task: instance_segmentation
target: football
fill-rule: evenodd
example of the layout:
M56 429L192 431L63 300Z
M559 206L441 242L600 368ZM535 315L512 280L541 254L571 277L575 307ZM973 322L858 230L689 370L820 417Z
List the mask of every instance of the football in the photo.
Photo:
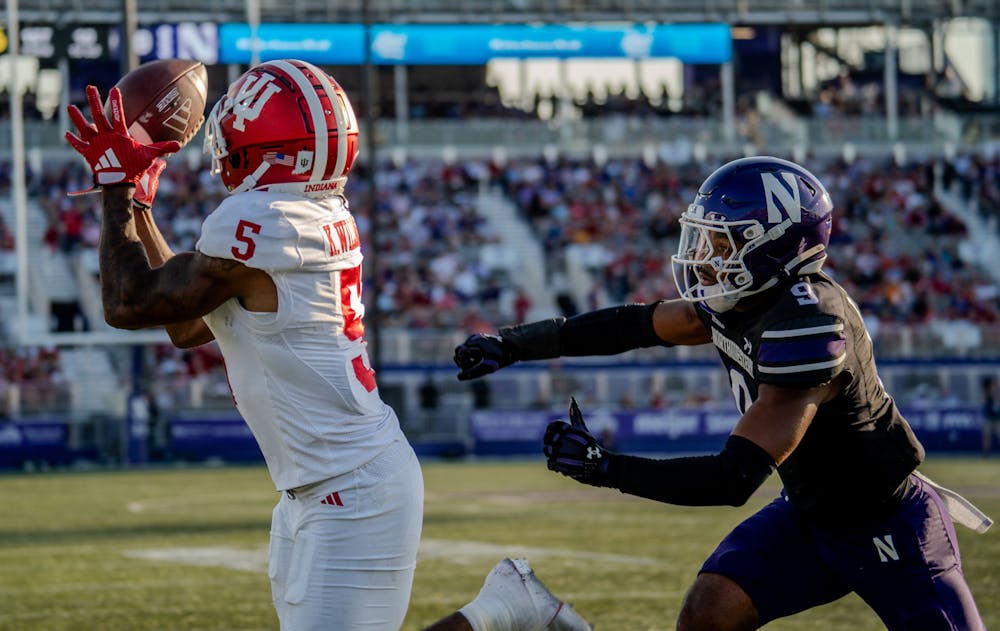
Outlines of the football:
M162 141L175 140L184 145L197 133L204 121L204 113L207 97L207 70L201 62L183 59L167 59L148 62L139 66L122 77L116 85L121 92L125 118L130 134L138 141L145 144Z

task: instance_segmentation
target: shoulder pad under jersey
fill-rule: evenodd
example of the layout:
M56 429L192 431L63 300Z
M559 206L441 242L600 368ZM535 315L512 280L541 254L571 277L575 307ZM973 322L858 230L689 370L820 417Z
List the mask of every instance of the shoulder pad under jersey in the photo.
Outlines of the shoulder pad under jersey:
M227 197L205 220L195 250L208 256L239 261L247 266L268 271L316 271L346 269L359 265L362 259L358 229L343 197L333 197L320 200L285 194L262 192L248 192Z
M812 315L772 323L761 332L757 360L758 382L782 386L799 387L814 387L830 381L842 371L845 365L847 344L844 320L831 314L817 313Z

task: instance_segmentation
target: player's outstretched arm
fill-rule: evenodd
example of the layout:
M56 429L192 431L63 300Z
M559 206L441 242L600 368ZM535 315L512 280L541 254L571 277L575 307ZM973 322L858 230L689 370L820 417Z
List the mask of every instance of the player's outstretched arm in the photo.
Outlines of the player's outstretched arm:
M691 303L675 300L646 304L630 304L593 311L568 318L559 317L499 329L497 335L474 334L455 349L454 360L459 369L458 380L467 380L485 376L518 361L556 358L563 356L582 356L613 355L635 349L655 346L692 345L710 342L710 335L695 313Z
M138 193L133 196L133 214L138 236L144 248L151 268L159 268L175 255L174 254L156 224L149 206L135 203ZM214 339L214 335L201 317L186 321L164 325L165 329L170 337L172 343L179 348L192 348L209 342ZM152 196L148 200L152 205Z
M839 378L816 388L792 389L762 384L757 398L737 424L722 450L715 455L661 459L655 459L616 454L603 448L587 428L574 401L570 409L570 424L560 420L549 424L544 437L544 450L548 463L548 468L590 485L615 488L630 494L672 504L697 506L720 505L741 506L798 445L814 417L819 405L835 396L843 386L843 380Z
M570 423L556 420L548 425L543 441L548 468L586 484L594 486L615 488L626 493L671 504L695 506L726 505L741 506L776 468L776 463L769 453L753 442L741 436L731 435L721 452L715 455L664 459L654 459L617 454L604 448L588 430L574 401L570 408Z

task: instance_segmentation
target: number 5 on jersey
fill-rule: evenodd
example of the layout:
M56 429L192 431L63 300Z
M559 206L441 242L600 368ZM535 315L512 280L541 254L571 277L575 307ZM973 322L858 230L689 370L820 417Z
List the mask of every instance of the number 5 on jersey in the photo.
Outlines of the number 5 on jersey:
M361 297L362 289L362 274L361 265L337 272L339 287L340 310L343 320L343 333L348 340L363 342L364 328L362 320L365 310ZM253 257L257 246L253 236L261 233L262 225L246 220L239 220L233 237L241 244L231 247L232 256L241 261L247 261ZM351 364L356 378L368 393L376 390L375 372L370 366L366 350L352 359Z
M240 242L243 246L235 246L230 249L235 258L241 261L246 261L253 257L256 248L256 244L251 235L258 235L263 227L259 224L244 220L240 220L237 225L235 233L235 239Z
M360 265L338 272L340 288L340 307L343 318L343 328L344 334L350 341L363 341L364 327L362 319L366 310L362 301L362 270ZM352 360L352 365L356 377L369 393L376 389L375 372L369 365L367 351L363 352Z

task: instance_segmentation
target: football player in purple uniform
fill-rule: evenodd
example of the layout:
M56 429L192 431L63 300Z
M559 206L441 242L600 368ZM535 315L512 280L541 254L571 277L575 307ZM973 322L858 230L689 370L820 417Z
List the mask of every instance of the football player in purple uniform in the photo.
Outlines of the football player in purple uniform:
M741 416L719 454L654 460L606 450L588 430L574 400L569 420L550 423L543 439L548 468L585 483L678 505L743 505L775 469L784 485L781 495L735 528L706 560L683 602L677 629L744 630L857 593L890 629L984 629L962 569L952 517L982 532L991 521L956 494L915 473L925 452L878 377L870 338L856 305L840 285L822 272L831 230L833 204L821 181L800 165L772 157L750 157L730 162L709 175L680 221L682 230L672 269L681 298L652 304L631 304L499 329L498 335L473 335L455 350L460 380L478 378L517 361L569 356L608 355L643 347L713 343L719 349Z

